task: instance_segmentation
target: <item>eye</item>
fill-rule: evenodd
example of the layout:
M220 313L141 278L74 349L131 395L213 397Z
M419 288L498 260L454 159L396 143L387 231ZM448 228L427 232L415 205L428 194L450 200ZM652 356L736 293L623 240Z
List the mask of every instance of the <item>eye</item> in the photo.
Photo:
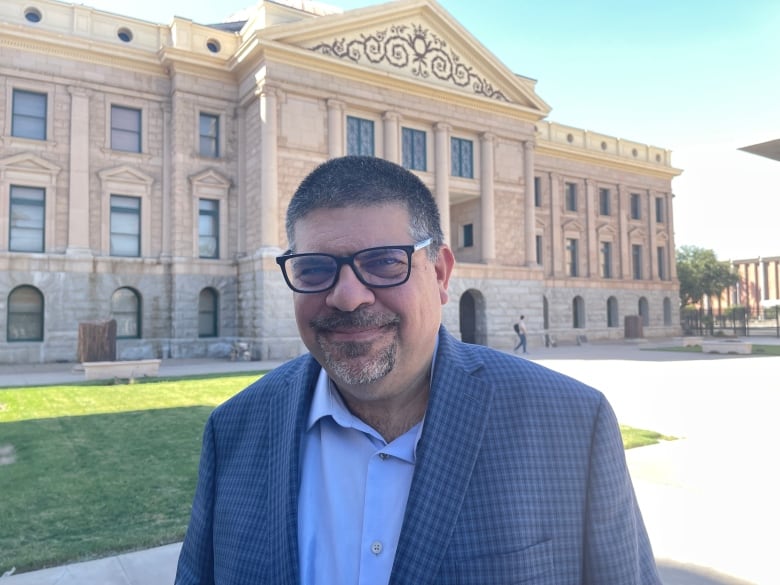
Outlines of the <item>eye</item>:
M380 278L396 278L400 276L405 276L408 268L408 259L405 251L397 249L387 249L385 250L374 250L366 252L357 257L356 261L359 265L361 271Z
M335 263L333 259L327 256L305 256L292 261L292 273L296 281L310 285L315 285L323 283L332 278L335 272Z

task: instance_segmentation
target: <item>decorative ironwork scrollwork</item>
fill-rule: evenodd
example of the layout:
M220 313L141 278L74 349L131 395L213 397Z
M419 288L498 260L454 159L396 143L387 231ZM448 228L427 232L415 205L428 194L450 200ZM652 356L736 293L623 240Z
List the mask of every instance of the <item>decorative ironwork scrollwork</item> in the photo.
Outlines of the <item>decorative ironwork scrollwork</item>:
M427 79L432 76L440 80L450 82L459 87L465 88L470 87L475 94L502 101L510 101L503 93L495 89L486 79L475 72L473 68L461 62L459 55L449 48L445 40L421 25L394 25L389 28L370 34L361 34L359 38L347 41L344 37L334 40L330 43L320 43L310 49L322 54L352 61L358 63L364 59L373 64L385 63L400 69L409 69L415 77Z

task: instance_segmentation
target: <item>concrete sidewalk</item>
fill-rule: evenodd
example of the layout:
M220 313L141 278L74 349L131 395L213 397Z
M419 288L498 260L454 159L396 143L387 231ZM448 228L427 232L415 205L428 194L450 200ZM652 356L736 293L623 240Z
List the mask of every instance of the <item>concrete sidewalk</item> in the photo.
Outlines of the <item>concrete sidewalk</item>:
M680 437L675 441L628 451L626 455L639 501L665 585L759 585L780 583L780 571L775 562L775 531L780 519L776 498L780 486L772 462L777 458L773 433L780 410L780 385L776 382L780 367L780 357L759 357L691 354L645 351L650 344L623 343L595 344L557 348L533 348L526 357L600 388L611 402L621 423ZM180 543L163 547L1 578L2 585L169 585L173 582ZM212 360L167 360L161 365L160 376L269 369L277 364L269 362L232 362ZM14 385L77 381L84 378L70 372L71 365L18 368L0 367L0 387L14 379Z

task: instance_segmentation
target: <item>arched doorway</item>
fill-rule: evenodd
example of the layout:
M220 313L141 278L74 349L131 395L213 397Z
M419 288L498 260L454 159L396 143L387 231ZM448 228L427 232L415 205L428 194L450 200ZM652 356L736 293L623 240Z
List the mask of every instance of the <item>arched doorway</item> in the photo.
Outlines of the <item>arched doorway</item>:
M459 301L459 319L460 323L461 340L467 343L485 345L487 344L487 335L485 319L485 306L483 294L477 290L471 289L464 292Z

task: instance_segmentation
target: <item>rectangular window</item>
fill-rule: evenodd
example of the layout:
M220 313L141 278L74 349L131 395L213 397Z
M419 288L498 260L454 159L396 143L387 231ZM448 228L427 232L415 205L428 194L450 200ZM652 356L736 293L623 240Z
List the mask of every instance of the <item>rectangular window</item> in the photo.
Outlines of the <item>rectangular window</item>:
M577 211L577 183L565 182L565 209L568 211Z
M473 143L469 140L453 137L451 140L451 175L456 177L473 178Z
M567 260L567 274L574 277L578 276L578 240L576 239L570 238L566 240Z
M630 207L631 219L637 220L641 219L641 195L633 192L630 196Z
M609 189L601 188L599 191L599 207L600 215L605 216L611 215L611 193Z
M473 225L474 224L471 223L463 225L462 236L462 247L473 247L474 243L473 235Z
M141 110L113 105L111 107L111 148L114 150L139 153L141 152Z
M199 199L199 258L219 258L219 200Z
M47 95L33 92L14 89L12 97L12 119L11 132L12 136L46 141Z
M24 187L11 185L10 190L10 227L9 250L20 252L44 252L45 216L45 190L41 188Z
M348 116L347 119L347 155L353 155L374 156L374 121Z
M110 202L110 255L114 256L135 257L140 257L140 249L141 227L140 223L141 215L141 199L137 197L111 195Z
M202 157L217 158L220 156L219 149L219 116L200 112L199 123L199 152Z
M642 280L642 246L634 244L632 247L632 256L633 278L636 280Z
M534 203L535 207L542 207L541 177L534 177Z
M665 252L665 247L661 246L657 248L657 259L658 273L659 279L663 280L667 279L666 271Z
M664 202L665 204L664 198L660 197L655 197L655 215L657 223L664 223L665 219L664 206Z
M601 242L601 278L612 278L612 242Z
M419 130L408 128L402 128L402 162L404 167L411 170L426 171L427 167L426 132Z
M543 239L542 235L536 235L535 239L536 243L536 261L537 265L542 266L543 264Z

